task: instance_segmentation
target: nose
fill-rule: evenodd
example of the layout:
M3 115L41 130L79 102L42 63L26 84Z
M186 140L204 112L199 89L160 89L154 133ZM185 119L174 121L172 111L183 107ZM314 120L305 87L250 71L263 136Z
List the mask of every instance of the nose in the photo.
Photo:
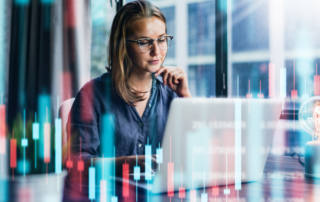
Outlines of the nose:
M160 48L157 41L155 41L154 40L153 45L150 52L152 55L158 55L160 52Z

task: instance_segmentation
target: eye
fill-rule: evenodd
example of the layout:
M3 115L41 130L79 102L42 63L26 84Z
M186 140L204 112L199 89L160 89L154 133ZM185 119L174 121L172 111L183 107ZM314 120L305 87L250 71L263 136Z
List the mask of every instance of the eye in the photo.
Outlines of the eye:
M165 42L166 41L166 37L162 37L157 40L160 42Z
M143 40L139 41L140 45L147 45L151 42L148 40Z

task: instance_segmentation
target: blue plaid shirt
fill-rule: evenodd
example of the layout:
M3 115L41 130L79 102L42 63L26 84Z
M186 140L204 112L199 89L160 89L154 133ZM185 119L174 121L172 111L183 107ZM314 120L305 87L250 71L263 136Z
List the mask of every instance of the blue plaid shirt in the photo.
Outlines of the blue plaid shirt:
M167 86L164 85L161 76L153 77L151 95L141 118L134 106L131 106L118 96L112 92L111 85L111 76L108 72L101 76L88 82L78 93L76 97L70 112L70 121L67 125L71 133L71 154L74 165L81 158L85 163L94 157L102 157L102 152L106 158L114 155L104 153L106 151L113 151L113 144L115 147L115 156L145 155L145 145L149 143L152 147L152 154L156 154L156 149L161 142L163 137L167 118L171 101L178 96ZM106 122L103 118L107 114L111 114L114 119L110 119L110 122Z

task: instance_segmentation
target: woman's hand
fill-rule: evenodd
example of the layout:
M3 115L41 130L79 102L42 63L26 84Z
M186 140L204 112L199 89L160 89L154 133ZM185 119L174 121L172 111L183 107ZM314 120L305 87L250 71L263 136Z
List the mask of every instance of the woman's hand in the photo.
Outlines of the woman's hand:
M179 97L191 97L191 94L188 87L188 82L187 75L180 67L170 66L162 66L155 74L155 76L161 75L163 77L163 81L164 85L168 85L168 87L174 91Z

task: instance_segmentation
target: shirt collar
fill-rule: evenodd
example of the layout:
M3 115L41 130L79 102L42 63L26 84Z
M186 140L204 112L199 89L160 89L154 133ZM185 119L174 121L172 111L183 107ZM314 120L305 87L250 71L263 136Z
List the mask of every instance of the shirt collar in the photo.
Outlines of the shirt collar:
M155 77L154 81L158 80L159 82L163 83L163 78L160 76L156 76L158 77Z

